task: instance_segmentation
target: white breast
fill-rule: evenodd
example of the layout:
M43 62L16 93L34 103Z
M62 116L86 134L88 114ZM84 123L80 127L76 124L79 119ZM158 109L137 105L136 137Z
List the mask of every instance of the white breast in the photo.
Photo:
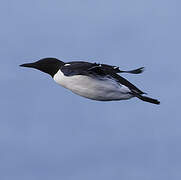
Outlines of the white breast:
M104 78L106 79L102 80L95 78L83 75L65 76L60 70L54 75L53 79L56 80L54 81L64 87L81 96L91 99L103 101L115 100L128 99L134 96L130 95L132 94L129 94L130 91L126 86L122 85L115 81L109 78Z

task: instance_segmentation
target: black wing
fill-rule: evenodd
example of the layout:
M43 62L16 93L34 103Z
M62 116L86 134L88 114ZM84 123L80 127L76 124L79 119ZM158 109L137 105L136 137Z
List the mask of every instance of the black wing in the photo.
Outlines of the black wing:
M108 65L106 64L92 63L81 61L72 61L74 62L69 62L64 65L61 69L62 69L65 75L69 76L76 75L84 73L86 73L86 71L91 69L92 68L98 67L104 70L110 71L116 73L125 73L138 74L143 72L144 71L144 67L143 67L136 69L128 71L124 71L119 69L119 67L115 66Z
M75 60L74 62L70 62L65 64L65 65L61 67L61 71L67 76L80 75L91 75L103 77L108 77L108 76L114 79L120 83L126 86L132 91L139 94L144 94L144 93L131 83L129 81L122 77L117 74L118 73L120 72L119 67L118 69L113 66L103 64L91 63L80 61L76 62Z

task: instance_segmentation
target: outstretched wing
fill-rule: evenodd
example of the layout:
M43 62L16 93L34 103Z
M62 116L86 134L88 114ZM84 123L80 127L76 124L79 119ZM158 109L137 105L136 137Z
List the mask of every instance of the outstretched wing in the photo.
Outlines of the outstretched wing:
M74 60L74 62L70 62L61 67L61 71L63 72L65 76L83 75L89 75L103 77L108 77L112 78L116 81L123 85L127 86L130 90L139 94L143 94L144 93L127 80L116 73L118 73L120 72L119 68L115 68L115 66L112 66L103 64L91 63L80 61L75 62Z

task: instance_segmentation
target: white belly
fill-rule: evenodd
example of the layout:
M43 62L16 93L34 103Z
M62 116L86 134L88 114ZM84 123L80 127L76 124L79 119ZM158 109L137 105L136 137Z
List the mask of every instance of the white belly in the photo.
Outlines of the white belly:
M102 101L118 100L125 99L129 99L134 96L130 95L132 94L129 94L130 90L125 86L118 83L111 79L107 78L106 78L103 80L96 79L91 77L82 75L66 76L59 70L54 76L53 78L57 83L66 88L79 95L90 99Z

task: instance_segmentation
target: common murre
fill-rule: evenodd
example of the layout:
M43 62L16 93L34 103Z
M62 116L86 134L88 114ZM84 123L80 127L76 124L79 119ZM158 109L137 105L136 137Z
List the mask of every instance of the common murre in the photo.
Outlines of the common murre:
M138 74L143 71L143 67L134 70L128 71L123 71L119 69L119 67L103 64L93 63L81 61L74 61L66 63L55 58L44 58L40 60L33 63L26 63L19 66L24 67L34 68L49 74L53 78L55 82L64 87L81 96L91 99L101 101L125 100L131 98L136 97L144 101L149 102L155 104L160 104L159 101L143 95L145 93L140 90L135 86L127 80L119 75L117 73L127 73Z

